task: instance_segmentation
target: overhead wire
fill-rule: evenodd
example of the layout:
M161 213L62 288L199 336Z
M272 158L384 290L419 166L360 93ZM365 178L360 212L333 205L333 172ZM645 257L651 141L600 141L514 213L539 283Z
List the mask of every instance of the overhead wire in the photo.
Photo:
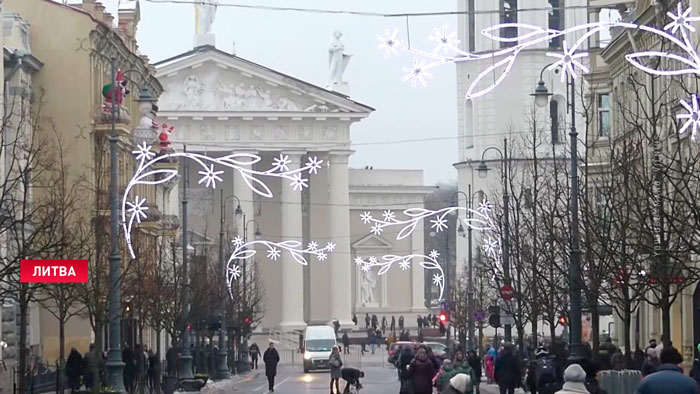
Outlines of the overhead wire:
M145 0L146 2L158 4L171 4L214 5L224 7L228 7L259 10L285 12L298 12L324 14L340 14L369 17L399 18L433 16L469 15L490 14L503 14L509 11L499 9L491 10L465 11L441 11L425 12L403 13L386 13L348 10L338 10L314 8L258 5L236 3L216 2L209 0ZM549 11L555 9L563 10L586 9L597 10L602 6L582 5L550 7L541 7L519 8L517 12L540 11ZM634 4L633 0L622 4Z

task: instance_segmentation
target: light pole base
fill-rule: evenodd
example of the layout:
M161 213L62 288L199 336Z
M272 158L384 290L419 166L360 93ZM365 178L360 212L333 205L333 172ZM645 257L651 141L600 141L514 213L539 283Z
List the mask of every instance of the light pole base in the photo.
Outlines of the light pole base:
M228 353L224 350L217 353L217 359L216 378L217 380L230 379L230 372L228 368L227 361Z
M187 381L194 380L193 365L193 357L189 354L181 354L178 359L179 369L178 367L179 375L179 379L181 383Z
M109 393L126 393L126 389L124 384L123 371L125 364L120 360L116 360L108 359L105 364L106 378L106 385L109 389Z

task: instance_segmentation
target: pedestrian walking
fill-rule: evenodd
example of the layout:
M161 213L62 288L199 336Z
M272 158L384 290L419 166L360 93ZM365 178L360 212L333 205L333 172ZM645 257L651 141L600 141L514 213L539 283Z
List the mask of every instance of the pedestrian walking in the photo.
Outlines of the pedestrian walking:
M356 327L358 323L358 321L357 317L355 313L353 313L352 322L353 322Z
M402 386L401 392L404 393L411 389L412 394L432 394L432 378L437 372L432 361L428 358L427 348L424 346L420 346L417 351L414 359L408 367L407 379L406 384ZM408 385L411 387L403 387Z
M148 378L148 386L151 394L154 390L158 392L157 387L158 380L160 373L160 362L157 355L156 355L151 348L148 352L148 372L147 370Z
M72 347L66 362L66 376L68 381L68 385L72 393L80 388L80 378L83 366L83 358L76 348Z
M653 394L657 393L672 394L694 394L698 393L699 389L698 383L693 379L684 375L680 365L684 361L682 356L673 346L665 346L662 350L660 356L660 364L655 372L643 378L637 390L637 394Z
M392 315L391 318L390 326L390 330L391 332L395 332L396 330L396 321L395 316Z
M526 383L531 393L544 394L552 394L562 389L563 380L563 370L553 357L550 357L546 348L540 346L535 353L536 359L531 363L526 379Z
M403 331L404 329L404 317L402 316L400 316L398 320L399 328L399 330Z
M366 313L365 319L366 329L369 329L371 321L371 319L368 313Z
M586 373L580 365L576 364L571 364L564 372L564 381L563 385L562 390L558 391L557 394L590 394L584 383L586 377Z
M520 385L521 379L521 373L519 363L516 357L513 353L513 346L509 343L505 345L503 350L496 360L494 368L494 378L499 387L500 394L514 394L516 386Z
M265 352L263 356L263 361L265 364L265 368L266 374L268 381L269 392L274 392L274 385L275 377L277 373L277 366L279 362L280 358L278 353L274 346L274 342L270 339L268 348Z
M387 321L386 316L383 316L381 322L381 330L383 334L385 334L387 326Z
M417 318L417 325L419 330L423 328L423 319L421 315L418 315Z
M439 392L441 392L446 389L452 378L459 374L463 374L469 377L469 382L476 382L477 380L474 372L468 361L465 359L461 350L457 350L454 355L454 357L449 367L444 367L443 373L436 381L436 386Z
M407 378L407 369L414 357L414 351L412 345L408 344L403 346L400 350L399 356L397 358L396 365L398 370L398 374L399 380L403 383Z
M173 340L170 348L166 352L166 364L167 372L168 376L177 376L177 366L178 354L177 341Z
M330 354L329 360L331 380L330 383L330 393L334 394L333 388L335 385L335 393L340 394L341 392L339 388L339 381L342 376L341 369L343 364L342 359L340 354L340 350L337 346L333 346L331 356Z
M340 324L337 318L333 320L333 323L334 331L337 338L340 328Z
M626 360L620 348L616 348L615 352L613 354L610 359L612 369L615 371L621 371L625 369Z
M134 388L134 380L136 372L136 368L134 354L131 348L128 345L123 348L122 353L122 362L124 363L123 374L123 378L125 387L128 392L133 392Z
M350 354L350 350L349 348L350 344L349 337L347 333L348 332L344 332L342 337L342 341L344 350L344 354Z
M377 343L377 339L376 334L374 331L370 331L368 335L369 337L369 339L371 354L375 354L375 350Z
M642 376L647 376L655 372L660 364L659 360L657 356L657 352L655 348L649 347L647 349L647 358L643 363L641 372Z
M485 350L486 355L484 359L485 370L487 379L487 384L491 384L494 382L495 368L495 363L497 355L496 349L487 345Z
M378 327L378 318L376 314L373 314L371 320L371 326L374 331L376 331Z
M249 352L251 359L251 368L257 370L258 368L258 361L260 353L260 350L258 345L254 342L249 348Z
M479 386L481 381L482 373L482 362L475 349L470 349L467 354L467 360L469 364L472 369L474 376L474 380L472 381L473 391L478 394L479 392Z

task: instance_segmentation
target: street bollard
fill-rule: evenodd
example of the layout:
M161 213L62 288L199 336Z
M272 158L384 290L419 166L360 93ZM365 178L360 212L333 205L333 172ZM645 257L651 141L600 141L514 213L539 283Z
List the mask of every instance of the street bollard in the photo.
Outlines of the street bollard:
M625 370L623 371L601 371L599 375L599 384L602 389L610 393L623 394L635 394L641 380L641 372L633 370Z

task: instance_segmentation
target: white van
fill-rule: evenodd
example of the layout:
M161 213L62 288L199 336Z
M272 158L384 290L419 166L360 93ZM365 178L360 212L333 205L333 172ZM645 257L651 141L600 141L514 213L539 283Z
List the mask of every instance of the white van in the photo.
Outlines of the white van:
M305 331L303 352L303 364L304 374L310 370L323 369L330 369L329 359L333 346L337 346L337 342L334 330L331 326L324 325L322 326L308 326Z

